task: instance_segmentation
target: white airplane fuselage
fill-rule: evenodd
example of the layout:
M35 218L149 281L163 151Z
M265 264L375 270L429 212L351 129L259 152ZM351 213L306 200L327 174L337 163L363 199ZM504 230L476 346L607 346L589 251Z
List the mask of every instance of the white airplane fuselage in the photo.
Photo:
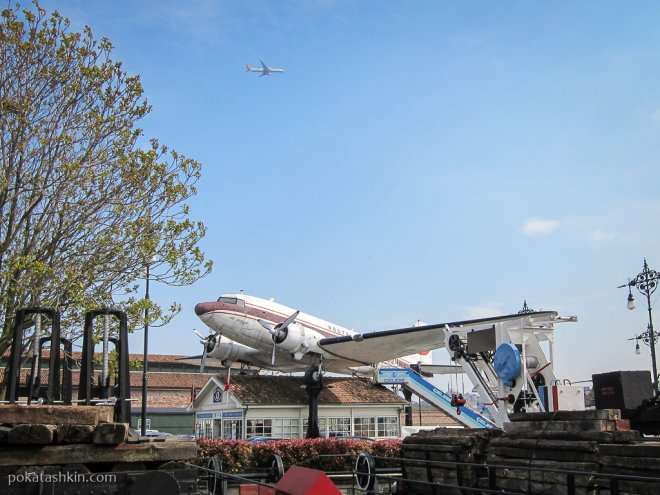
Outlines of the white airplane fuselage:
M253 67L246 63L246 72L254 72L261 73L260 77L263 76L269 75L272 73L284 73L286 70L279 68L271 68L266 65L263 61L260 60L262 67L260 68Z
M367 375L373 371L373 367L381 364L366 365L342 359L319 347L318 341L325 338L357 335L356 332L330 322L302 312L298 313L293 323L289 324L283 335L276 337L260 321L275 328L295 313L294 309L269 300L243 294L229 294L221 296L216 302L204 302L196 305L195 312L210 329L229 341L220 338L213 348L208 350L208 357L219 359L225 364L236 362L247 362L256 366L282 370L299 371L304 370L321 361L325 370L340 373ZM387 366L406 367L421 362L430 363L430 353L425 355L417 354L394 359L382 364ZM275 348L275 366L271 361L274 346ZM369 362L368 356L363 360Z

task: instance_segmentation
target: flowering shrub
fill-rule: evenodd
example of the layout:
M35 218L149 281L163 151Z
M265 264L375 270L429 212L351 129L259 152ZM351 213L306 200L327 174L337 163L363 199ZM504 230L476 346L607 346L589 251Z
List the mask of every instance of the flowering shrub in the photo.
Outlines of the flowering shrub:
M297 464L308 466L314 465L318 458L318 454L315 444L315 440L294 439L263 443L259 443L252 445L251 465L256 468L269 466L273 454L279 455L282 459L283 464L286 466Z
M329 457L321 457L318 468L327 471L351 471L354 467L355 457L363 452L367 452L371 453L372 442L352 439L347 440L341 439L331 438L329 439L323 439L322 450L321 454L327 455Z
M285 468L293 465L299 465L331 472L353 470L356 456L363 452L368 452L377 457L400 458L401 440L385 440L374 442L350 439L346 440L335 438L324 438L320 439L297 439L251 444L243 441L198 439L198 456L203 457L219 456L223 463L223 469L229 473L270 467L273 454L280 455ZM387 462L379 458L375 463L380 467L399 466L398 461Z
M384 440L372 443L372 447L371 454L375 457L384 457L392 460L391 461L380 459L376 459L376 465L379 467L400 467L400 463L399 459L401 458L401 440Z
M217 455L222 463L223 471L227 473L236 473L244 471L250 464L251 450L251 446L248 442L242 441L211 439L198 439L198 457L207 458Z

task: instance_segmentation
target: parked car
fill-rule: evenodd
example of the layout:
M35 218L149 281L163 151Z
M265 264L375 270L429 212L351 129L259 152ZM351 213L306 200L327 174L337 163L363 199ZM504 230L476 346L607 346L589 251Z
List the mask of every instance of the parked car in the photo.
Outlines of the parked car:
M179 434L174 436L178 437L176 438L183 439L188 439L193 440L195 439L195 435L193 434Z
M287 440L283 438L269 437L252 437L247 439L247 442L252 443L262 443L280 441L285 440Z
M340 436L329 437L336 440L353 440L358 441L375 442L375 439L369 437L363 436L347 436L349 435L344 436L338 435Z
M157 430L149 429L151 430L146 430L145 435L145 436L156 437L169 437L174 436L170 433L164 432Z

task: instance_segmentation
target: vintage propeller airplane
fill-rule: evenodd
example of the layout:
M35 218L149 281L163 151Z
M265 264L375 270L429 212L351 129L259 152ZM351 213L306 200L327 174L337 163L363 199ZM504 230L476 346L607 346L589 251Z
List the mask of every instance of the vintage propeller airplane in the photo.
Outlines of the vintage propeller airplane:
M562 317L555 311L525 311L514 314L428 325L420 322L407 328L359 333L275 302L241 293L223 295L215 302L203 302L196 305L195 312L209 328L210 334L206 337L196 332L204 348L202 355L179 360L203 366L211 360L227 368L234 363L289 372L305 370L305 383L310 399L310 426L308 437L317 434L314 421L315 397L323 386L322 378L324 371L375 378L379 369L410 368L421 374L447 372L443 367L455 371L459 366L474 385L498 424L505 422L510 404L526 403L539 397L536 388L556 380L552 364L553 358L554 327L556 323L578 321L576 316ZM457 366L432 365L430 350L445 346ZM543 346L547 342L551 357L546 356Z
M549 319L550 324L541 324L539 329L552 328L552 322L575 321L576 317L562 318L553 311L531 312L525 315L516 314L428 325L420 321L409 327L397 329L359 333L269 300L241 293L223 295L215 302L203 302L196 305L195 312L209 328L210 334L206 337L195 331L204 347L202 355L183 358L182 362L201 364L202 370L206 362L213 360L219 365L228 367L235 363L262 368L291 372L314 370L369 377L380 367L415 368L418 372L423 371L442 373L444 366L431 364L431 350L447 346L453 351L452 339L466 339L469 333L501 326L515 328L534 325L522 322ZM501 341L515 341L514 337L501 335Z
M272 301L244 294L227 294L212 302L203 302L196 305L195 311L198 316L209 328L210 334L206 337L195 331L204 347L202 356L192 356L181 360L189 363L201 361L201 369L212 360L218 365L229 366L234 363L283 371L304 371L314 368L324 371L364 376L371 376L375 368L380 364L397 367L408 367L420 364L431 364L431 352L423 350L444 346L444 335L437 325L427 326L419 322L416 326L404 329L360 334L348 329Z

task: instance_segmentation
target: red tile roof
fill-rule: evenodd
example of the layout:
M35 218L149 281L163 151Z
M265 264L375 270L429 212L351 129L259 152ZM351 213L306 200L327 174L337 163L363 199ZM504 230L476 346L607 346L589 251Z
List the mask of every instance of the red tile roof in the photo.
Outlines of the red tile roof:
M178 364L178 359L190 357L186 355L172 355L148 354L148 363L155 364L167 364L174 363ZM143 354L133 353L129 353L129 361L133 362L134 361L142 363L143 359ZM78 351L71 352L74 360L79 361L82 359L82 352ZM50 352L48 348L42 352L42 357L46 359L50 357ZM7 349L1 356L5 358L9 358L11 350Z
M147 372L147 381L149 388L178 389L189 389L193 386L200 390L214 374L204 373L203 374L195 373L165 372ZM130 371L130 384L131 388L142 386L142 371Z
M193 373L169 372L147 372L147 381L149 388L176 389L189 389L194 386L199 389L215 374L203 373L205 374ZM142 371L130 371L130 384L131 388L141 387L142 383ZM31 370L22 368L20 374L20 383L24 385ZM80 379L80 371L72 371L72 383L74 387L78 386ZM40 376L40 381L42 385L47 385L48 381L48 374L47 370L42 370ZM100 372L94 372L93 383L98 383L101 375ZM0 382L4 377L4 370L0 370ZM115 384L112 378L111 383Z
M231 374L231 391L244 404L307 404L307 394L303 387L303 377L260 375L247 375ZM406 403L403 399L383 386L374 384L365 379L325 377L324 382L325 386L319 396L319 401L323 403ZM190 390L193 386L199 391L213 375L220 383L224 383L225 375L173 372L148 372L147 381L149 389ZM130 371L130 385L132 389L140 388L142 384L142 371ZM80 378L80 371L72 371L73 386L77 388ZM25 383L30 370L23 368L20 374L20 383ZM48 378L47 371L41 370L41 384L46 386ZM93 380L96 384L100 379L100 372L95 372ZM0 381L4 375L4 370L0 370Z
M306 391L302 387L304 381L303 377L260 375L240 375L236 373L231 376L231 391L242 404L295 404L306 405L308 400ZM406 401L388 389L364 379L325 377L324 382L325 387L319 395L319 404L406 404ZM173 407L184 408L189 404L191 389L199 392L210 379L215 376L217 381L223 385L225 379L224 375L174 372L148 372L147 383L151 393L161 390L169 394L156 401L157 396L151 395L149 407ZM141 397L142 371L130 371L131 395L136 398ZM80 371L72 371L73 388L79 387ZM21 384L25 383L30 370L23 368L20 373ZM41 384L46 386L48 378L47 370L41 370ZM94 372L94 383L98 383L100 372ZM0 381L4 375L4 370L0 370ZM138 400L133 407L140 406Z
M302 388L304 377L276 376L265 375L253 376L235 376L231 375L231 391L242 404L308 404L307 392ZM406 404L407 402L396 394L383 386L374 384L368 380L355 378L324 378L324 388L319 395L318 399L320 404L369 404L373 403ZM225 380L219 380L222 384Z

